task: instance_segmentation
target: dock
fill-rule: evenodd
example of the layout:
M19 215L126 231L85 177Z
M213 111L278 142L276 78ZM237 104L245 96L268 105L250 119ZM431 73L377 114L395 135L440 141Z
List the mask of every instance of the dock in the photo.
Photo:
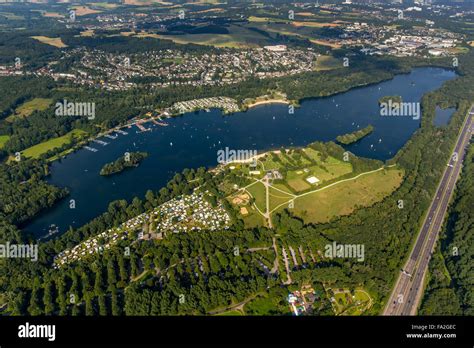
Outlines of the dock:
M142 124L137 122L137 123L134 124L140 129L141 133L142 132L150 131L152 129L145 128Z
M152 122L157 125L166 127L167 126L170 124L163 122L159 122L154 119L152 119Z
M108 134L104 135L104 137L106 137L110 139L116 139L118 136L117 135L115 136Z
M98 150L92 147L88 146L84 146L84 149L88 150L92 152L97 152Z
M96 139L93 139L92 141L101 145L104 146L108 145L108 143L104 141Z
M128 135L128 133L122 130L118 129L117 131L116 129L116 133L118 133L124 135Z

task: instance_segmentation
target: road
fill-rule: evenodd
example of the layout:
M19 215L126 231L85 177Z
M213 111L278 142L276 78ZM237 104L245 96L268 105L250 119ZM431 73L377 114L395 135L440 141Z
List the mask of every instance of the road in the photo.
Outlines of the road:
M383 313L385 315L416 315L417 310L424 290L424 282L430 259L436 243L440 229L443 225L444 219L458 178L462 168L462 162L473 131L473 127L474 105L470 111L460 132L454 150L453 155L450 159L437 189L436 193L429 209L409 258L399 276L392 293L387 303Z

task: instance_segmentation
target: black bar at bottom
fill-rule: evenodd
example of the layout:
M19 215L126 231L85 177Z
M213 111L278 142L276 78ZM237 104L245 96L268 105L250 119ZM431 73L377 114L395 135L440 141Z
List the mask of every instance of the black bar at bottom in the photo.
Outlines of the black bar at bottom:
M4 348L10 345L58 345L129 344L135 346L146 344L164 345L169 344L217 344L221 345L234 344L288 344L292 346L304 343L334 345L342 344L358 345L391 344L468 346L472 347L474 340L474 317L0 317L0 347ZM42 333L45 338L19 337L19 335L33 336ZM52 335L52 328L42 325L54 325L54 341Z

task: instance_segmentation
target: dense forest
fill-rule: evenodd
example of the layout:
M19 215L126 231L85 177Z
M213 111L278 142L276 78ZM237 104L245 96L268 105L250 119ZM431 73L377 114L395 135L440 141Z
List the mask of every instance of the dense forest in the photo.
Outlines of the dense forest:
M441 234L441 241L430 264L430 276L424 299L419 313L427 315L474 315L474 296L472 290L474 286L474 281L472 273L472 261L474 257L474 180L472 176L474 169L474 147L472 143L466 156L465 163L456 191L453 204L450 209L448 218Z

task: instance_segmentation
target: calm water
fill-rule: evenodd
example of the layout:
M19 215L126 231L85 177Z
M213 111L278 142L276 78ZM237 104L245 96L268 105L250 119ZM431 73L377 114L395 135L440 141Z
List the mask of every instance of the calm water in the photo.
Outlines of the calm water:
M434 125L437 126L444 126L448 124L452 116L456 110L455 108L449 108L443 109L437 106L436 108L435 117L433 121Z
M39 236L45 235L51 223L57 225L61 234L71 226L78 227L106 210L109 202L118 199L130 199L136 196L143 197L147 189L158 190L176 173L187 167L213 166L217 164L217 151L226 147L233 149L266 150L283 146L302 146L317 140L322 141L334 140L337 135L351 132L371 124L375 127L374 132L357 143L346 148L358 155L383 160L391 158L406 143L421 122L408 117L379 117L378 99L386 95L401 95L404 102L419 102L423 94L439 87L446 81L455 77L454 72L435 68L419 68L406 75L400 75L389 81L372 86L355 89L333 97L305 100L293 115L288 113L288 106L275 104L257 107L246 112L223 116L219 110L203 111L167 120L170 126L164 127L147 124L153 131L136 134L137 128L125 129L129 135L120 135L114 140L102 138L110 144L103 146L92 142L90 146L100 150L96 153L82 149L62 160L52 163L49 182L55 185L69 188L71 195L27 225L25 230ZM98 174L103 165L116 159L128 151L147 151L149 155L140 166L112 177L103 177ZM69 199L76 200L76 209L69 209Z

